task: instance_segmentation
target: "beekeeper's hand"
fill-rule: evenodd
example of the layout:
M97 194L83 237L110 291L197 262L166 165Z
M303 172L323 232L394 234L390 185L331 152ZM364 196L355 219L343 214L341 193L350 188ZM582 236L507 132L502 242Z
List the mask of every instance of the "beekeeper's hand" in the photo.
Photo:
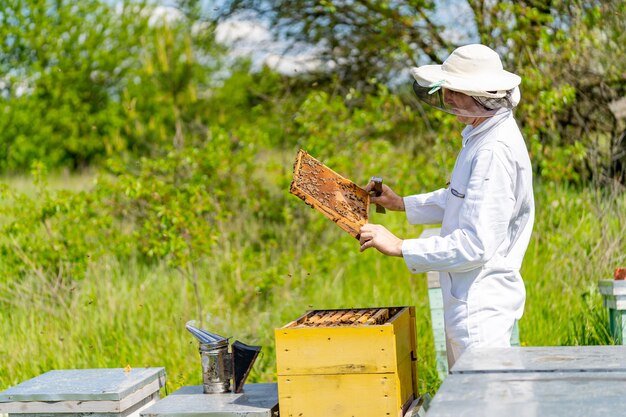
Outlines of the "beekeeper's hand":
M371 204L377 204L386 208L393 211L405 211L404 201L402 197L397 195L391 188L384 184L382 184L382 192L379 197L371 196L370 201ZM364 189L369 193L374 189L375 182L370 181Z
M374 247L382 253L389 256L397 256L402 257L402 240L397 237L382 225L372 224L365 224L360 230L360 251L362 252L370 247Z

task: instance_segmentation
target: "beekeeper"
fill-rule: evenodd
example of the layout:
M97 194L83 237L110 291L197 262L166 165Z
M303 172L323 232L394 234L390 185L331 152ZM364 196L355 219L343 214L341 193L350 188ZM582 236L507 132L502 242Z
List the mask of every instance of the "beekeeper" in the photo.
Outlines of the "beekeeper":
M441 223L441 235L422 239L399 239L382 225L368 224L362 227L360 236L361 252L372 247L387 255L403 257L410 272L439 271L443 298L448 360L450 368L464 351L476 347L508 347L514 322L522 316L525 300L525 288L519 271L530 238L534 220L534 205L531 166L525 142L514 119L512 109L518 104L520 77L504 70L498 54L487 46L474 44L457 48L441 65L428 65L410 69L414 80L413 89L419 98L440 109L455 114L466 126L461 133L461 147L447 187L429 193L400 197L384 184L380 197L372 197L371 201L392 210L405 211L410 224L428 224ZM366 188L369 192L373 186L371 182Z

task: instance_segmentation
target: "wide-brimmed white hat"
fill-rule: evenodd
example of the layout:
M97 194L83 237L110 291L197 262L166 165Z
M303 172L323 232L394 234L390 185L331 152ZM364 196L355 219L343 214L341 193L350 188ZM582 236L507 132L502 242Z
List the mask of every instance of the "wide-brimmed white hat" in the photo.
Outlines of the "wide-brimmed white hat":
M451 90L473 96L495 98L505 97L507 91L515 88L520 84L521 78L517 75L504 70L499 56L493 49L481 44L470 44L455 49L442 65L426 65L412 68L410 72L419 85L423 87L439 86Z

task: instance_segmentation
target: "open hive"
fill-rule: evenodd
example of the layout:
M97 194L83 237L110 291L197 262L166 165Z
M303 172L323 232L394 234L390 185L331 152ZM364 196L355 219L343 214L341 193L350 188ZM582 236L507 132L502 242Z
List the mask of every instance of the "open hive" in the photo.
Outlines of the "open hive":
M378 308L327 310L312 310L281 328L275 330L279 400L281 416L304 417L335 416L358 417L402 416L417 394L415 315L413 307L384 307Z
M399 308L370 308L366 309L330 310L313 311L287 326L290 328L315 327L329 327L342 326L365 325L376 325L383 324L391 317L396 314Z
M303 150L299 150L294 165L294 172L290 192L300 198L307 204L335 222L341 228L353 236L358 237L360 228L368 222L369 204L369 196L366 191L326 166Z

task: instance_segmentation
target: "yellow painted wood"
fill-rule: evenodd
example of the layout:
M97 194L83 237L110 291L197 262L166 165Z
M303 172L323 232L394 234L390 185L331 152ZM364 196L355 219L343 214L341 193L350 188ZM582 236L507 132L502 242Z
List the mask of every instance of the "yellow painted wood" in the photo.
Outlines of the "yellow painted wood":
M417 387L414 385L417 383L416 376L416 361L412 361L409 357L399 364L398 371L395 375L399 383L396 392L396 397L399 404L406 404L407 401L412 400L418 396Z
M279 399L282 416L356 416L360 417L375 416L402 416L403 409L418 395L416 358L415 311L413 307L405 307L383 325L359 325L343 327L293 327L300 319L282 328L275 329Z
M410 335L412 347L411 360L411 368L412 376L413 392L415 397L418 398L418 379L417 356L417 347L416 324L416 320L415 307L409 307L410 321Z
M384 417L388 416L403 417L403 404L397 394L400 389L400 380L393 374L342 374L338 375L310 375L278 376L278 383L280 413L281 417Z
M376 373L397 372L397 364L407 357L416 356L414 328L415 324L414 309L406 307L392 319L383 325L364 325L344 327L299 327L293 328L285 327L275 330L277 369L278 375L362 373Z
M396 368L393 326L389 325L378 326L277 329L275 333L277 361L277 374L282 375L315 374L370 373L394 372Z

